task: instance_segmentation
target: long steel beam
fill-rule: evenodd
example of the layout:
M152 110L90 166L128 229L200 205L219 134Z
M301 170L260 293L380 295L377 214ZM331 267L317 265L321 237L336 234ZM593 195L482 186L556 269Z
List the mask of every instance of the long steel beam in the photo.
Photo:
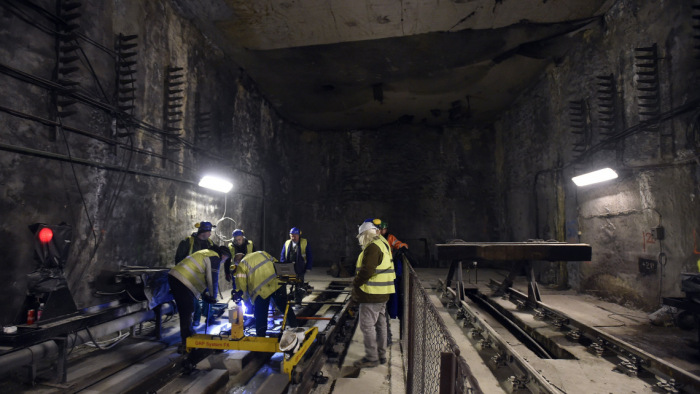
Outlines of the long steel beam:
M532 260L555 261L587 261L591 259L592 251L591 246L587 244L574 244L562 242L493 242L471 243L465 242L446 244L436 244L438 260L453 260L476 259L491 261L525 261Z

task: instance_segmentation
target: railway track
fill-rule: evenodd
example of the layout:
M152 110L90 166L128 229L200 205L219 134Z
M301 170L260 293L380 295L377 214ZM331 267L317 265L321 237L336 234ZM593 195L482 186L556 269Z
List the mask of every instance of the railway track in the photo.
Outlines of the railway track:
M316 340L303 357L303 361L294 368L291 381L287 375L279 373L282 354L196 349L188 354L180 354L176 351L179 340L178 324L176 317L164 323L160 341L150 337L156 327L154 323L146 323L136 328L108 350L100 351L85 345L66 350L71 353L68 357L66 379L62 384L50 364L43 366L35 373L36 379L32 387L23 372L19 370L0 382L0 392L75 393L148 393L167 392L216 393L221 392L308 393L313 386L326 381L318 372L330 357L338 357L338 344L351 338L355 320L348 315L346 282L331 282L327 288L311 291L295 309L307 327L316 326L319 332ZM228 322L226 316L221 316L219 325L209 327L209 334L224 330ZM267 335L274 335L274 329L279 330L279 319L275 319L276 324ZM188 363L197 366L192 372L182 367ZM114 338L97 338L97 342L110 341Z
M441 280L438 287L440 299L452 317L463 329L463 334L477 351L482 360L489 368L505 392L539 393L641 392L700 393L700 378L633 345L573 318L541 302L531 305L527 295L509 287L503 297L486 296L475 289L466 290L460 300L456 289L446 287ZM493 281L492 288L500 288L500 283Z

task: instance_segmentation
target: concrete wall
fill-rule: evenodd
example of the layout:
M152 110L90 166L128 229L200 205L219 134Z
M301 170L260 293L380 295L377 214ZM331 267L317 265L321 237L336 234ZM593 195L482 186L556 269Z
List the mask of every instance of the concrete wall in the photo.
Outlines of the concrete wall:
M700 215L697 114L696 73L697 66L691 1L617 1L605 18L572 36L569 42L570 51L548 70L541 80L519 99L495 126L503 148L498 160L504 220L509 225L502 238L518 241L533 238L589 243L594 250L591 262L568 262L568 279L557 263L539 265L540 280L547 283L567 283L579 290L611 299L620 303L651 309L658 308L660 296L680 296L680 272L697 272L698 249L696 241ZM650 86L640 82L636 71L649 71L636 66L646 61L634 56L649 54L634 48L648 48L657 46L660 120L644 123L653 117L639 115L651 101L639 96L654 94L637 89ZM621 177L605 184L576 188L571 181L572 176L608 166L617 170ZM615 83L613 123L601 119L601 77L611 75ZM572 127L572 102L584 102L584 128ZM663 262L654 273L643 274L639 269L639 258ZM658 226L665 227L666 238L662 241L651 238L651 229ZM583 155L573 150L584 134Z
M167 1L117 1L83 4L78 21L78 69L70 78L80 82L78 101L66 109L76 112L59 120L56 114L56 25L40 11L20 4L3 7L0 16L0 84L6 91L0 98L0 214L3 218L0 252L5 258L5 274L0 281L0 296L11 303L0 311L2 324L22 320L27 274L34 269L30 223L70 223L74 229L72 251L66 269L70 290L80 308L102 304L115 297L101 294L120 290L111 280L123 265L171 266L176 244L201 220L219 221L224 238L238 226L259 246L277 256L292 226L300 227L313 250L318 268L343 259L354 261L359 251L355 238L357 227L366 217L381 217L424 265L436 265L434 244L455 238L471 241L520 241L536 238L590 243L594 250L592 262L538 263L539 280L547 284L556 283L650 309L657 307L660 283L662 295L680 295L679 273L697 270L698 192L698 140L694 47L691 1L618 1L605 18L570 36L567 42L551 43L554 66L493 125L472 125L467 121L440 128L416 124L395 124L378 129L315 133L281 120L250 79ZM641 132L634 49L657 44L661 123ZM119 33L138 36L134 110L117 116L117 67L113 50ZM184 78L181 135L165 137L166 79L168 66L181 67ZM613 135L604 135L599 110L598 76L611 76L615 82ZM570 181L572 175L606 164L620 171L620 178L605 185L576 189ZM234 191L226 196L196 187L197 180L209 170L234 179ZM571 150L580 137L571 126L571 102L584 102L584 154ZM639 257L658 261L663 251L666 263L647 276L639 272ZM650 239L649 232L661 224L667 232L665 241ZM56 12L53 0L37 1L45 10Z
M430 128L418 125L395 125L376 130L360 130L348 132L326 133L304 132L292 143L295 148L285 158L300 169L293 172L294 183L288 205L291 209L290 222L300 227L313 245L317 260L325 266L344 258L354 262L360 251L356 238L358 226L367 218L381 218L389 223L391 232L408 244L413 254L425 267L437 264L434 245L450 239L459 238L477 241L492 241L498 232L495 227L494 188L490 186L494 172L492 156L493 134L490 130L472 130L460 127Z
M72 249L66 268L68 284L79 309L102 304L118 296L105 294L121 290L114 282L114 274L125 266L171 267L178 242L194 230L193 223L203 220L215 222L225 215L220 227L224 237L229 237L234 225L243 228L259 247L263 242L263 184L266 194L277 195L286 166L277 164L282 144L278 137L286 127L238 68L172 8L169 1L117 1L84 3L78 10L78 39L67 43L81 47L70 54L81 58L71 63L79 69L68 76L79 83L77 102L65 108L76 113L58 119L55 93L57 47L56 23L39 9L20 4L3 6L0 16L0 62L3 66L0 78L5 93L0 97L0 177L2 185L0 196L1 235L0 254L5 256L4 273L0 283L0 297L10 302L0 310L0 323L22 322L26 313L22 308L26 291L26 275L34 270L32 235L27 226L36 222L55 224L66 222L73 227ZM134 78L136 90L133 110L117 113L117 71L115 44L118 34L139 36L130 42L138 43ZM179 135L171 135L165 144L166 78L168 66L182 67L182 111ZM234 180L235 190L227 195L206 191L195 184L206 171L215 171ZM272 203L266 204L268 219L277 221L285 213ZM55 1L37 1L37 5L49 13L56 13ZM123 121L132 127L116 128Z

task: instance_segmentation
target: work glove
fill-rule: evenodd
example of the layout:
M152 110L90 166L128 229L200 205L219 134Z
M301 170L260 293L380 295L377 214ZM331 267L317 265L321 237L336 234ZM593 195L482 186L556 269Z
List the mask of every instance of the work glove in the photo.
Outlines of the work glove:
M238 303L242 298L243 292L239 290L237 291L232 291L232 300L235 302L233 303Z
M206 292L202 294L202 299L207 303L212 304L216 304L216 301L217 303L216 297L214 297L211 296Z

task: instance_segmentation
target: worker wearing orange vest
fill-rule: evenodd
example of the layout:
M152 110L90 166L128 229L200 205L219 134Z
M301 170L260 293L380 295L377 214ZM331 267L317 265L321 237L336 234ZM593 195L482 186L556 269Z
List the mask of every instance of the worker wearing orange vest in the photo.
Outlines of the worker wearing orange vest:
M392 234L388 233L388 223L384 221L378 219L374 219L380 221L378 228L380 229L380 233L387 241L392 250L392 254L402 248L408 249L408 244L404 243L399 240Z

